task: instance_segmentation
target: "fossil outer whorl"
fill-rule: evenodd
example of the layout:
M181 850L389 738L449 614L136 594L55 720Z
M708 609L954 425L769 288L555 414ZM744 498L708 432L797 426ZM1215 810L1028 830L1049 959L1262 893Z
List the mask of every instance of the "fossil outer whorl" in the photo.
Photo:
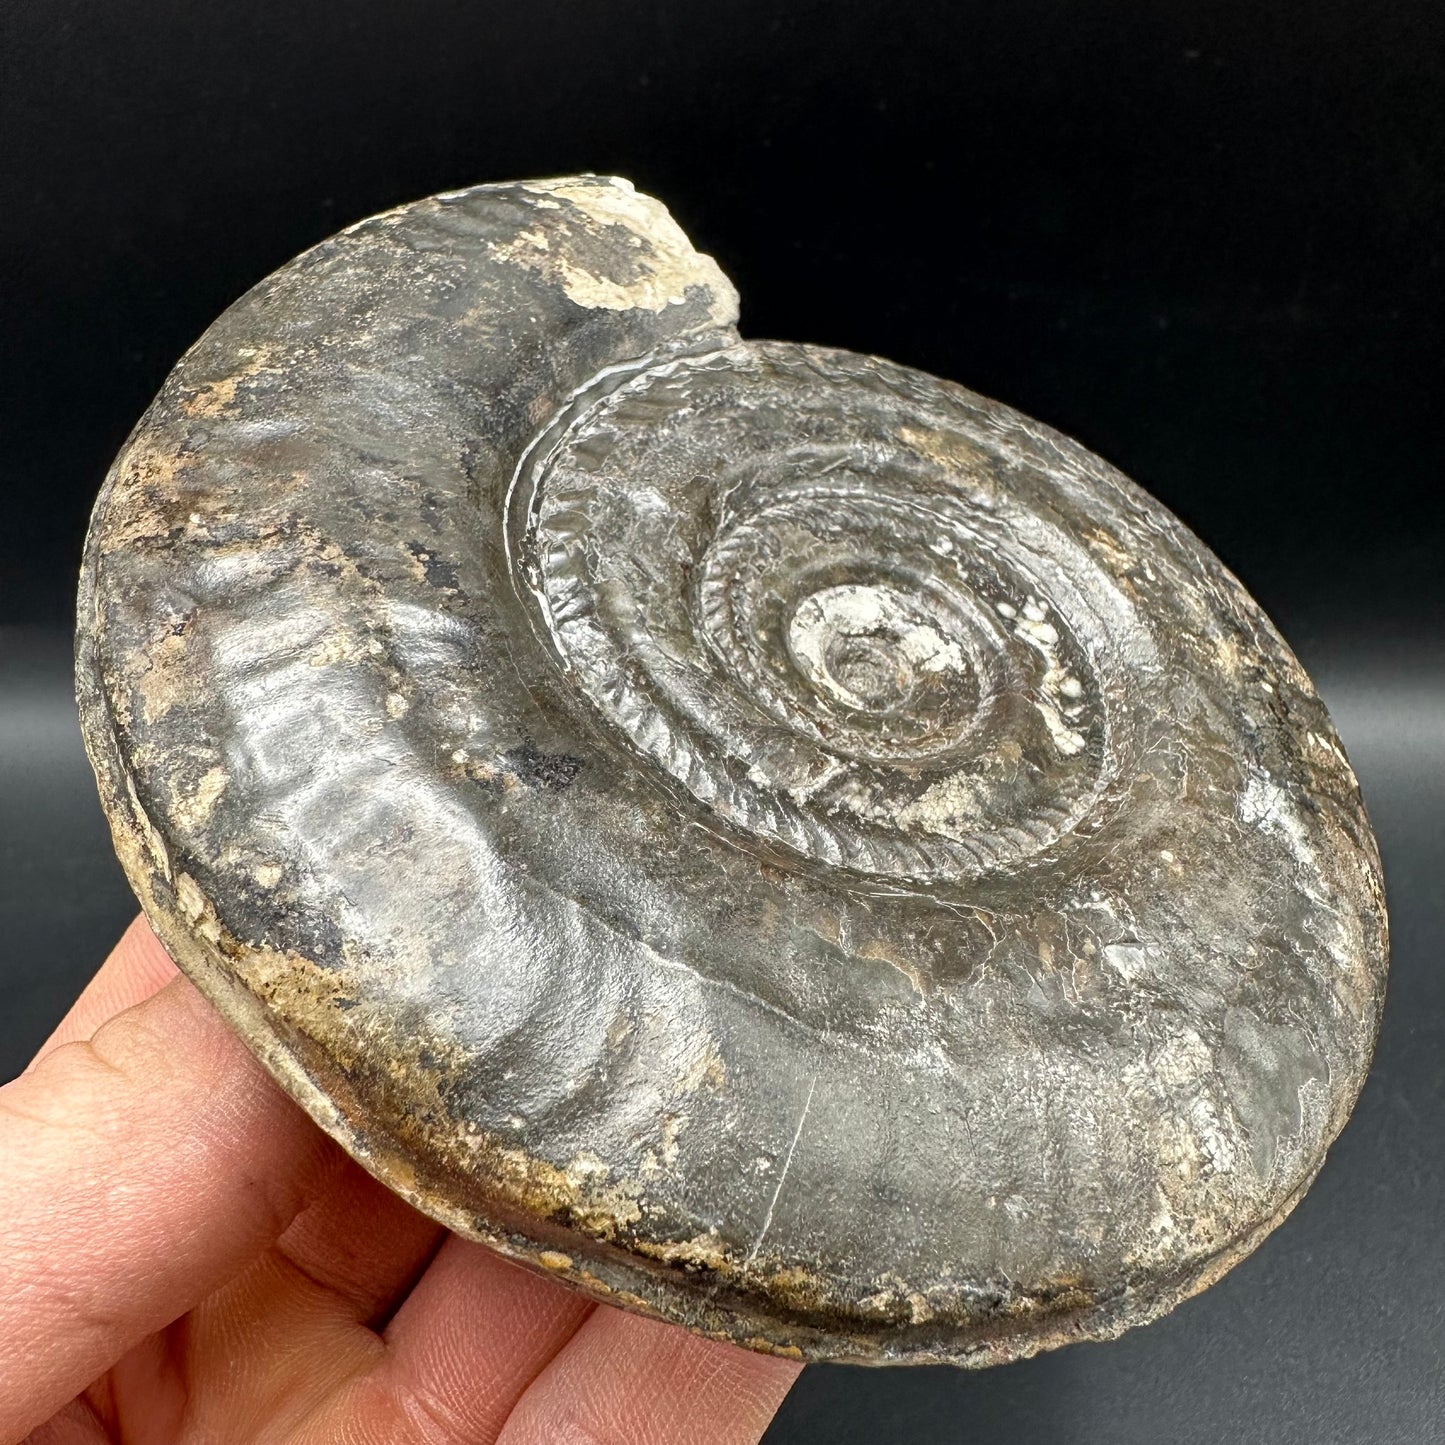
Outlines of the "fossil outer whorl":
M733 290L656 203L620 181L585 177L449 193L358 224L289 264L232 307L182 361L118 459L95 511L82 585L77 668L86 736L123 863L164 942L287 1088L369 1169L435 1217L596 1295L744 1343L817 1357L990 1363L1152 1319L1252 1249L1307 1187L1364 1079L1384 985L1385 923L1376 855L1353 778L1314 689L1257 607L1179 522L1102 462L1038 424L954 385L865 356L738 338Z

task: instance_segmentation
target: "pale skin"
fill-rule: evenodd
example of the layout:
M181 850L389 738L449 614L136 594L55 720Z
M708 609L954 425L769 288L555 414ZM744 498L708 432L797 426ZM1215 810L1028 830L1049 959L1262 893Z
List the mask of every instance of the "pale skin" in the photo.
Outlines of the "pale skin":
M0 1089L0 1442L151 1445L458 1445L499 1441L509 1445L739 1445L758 1441L797 1373L797 1364L699 1339L676 1328L596 1305L434 1225L368 1177L284 1097L137 919L25 1074Z

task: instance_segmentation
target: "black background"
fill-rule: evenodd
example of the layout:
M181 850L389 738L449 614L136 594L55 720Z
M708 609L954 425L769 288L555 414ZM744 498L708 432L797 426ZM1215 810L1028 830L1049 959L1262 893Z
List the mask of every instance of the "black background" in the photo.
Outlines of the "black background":
M0 7L0 467L0 1070L14 1073L60 1015L134 908L111 856L69 701L68 624L86 512L110 458L178 355L246 286L346 222L429 192L475 182L591 170L622 173L658 197L739 285L745 335L820 342L884 355L964 382L1061 428L1122 467L1189 522L1262 600L1318 682L1360 774L1384 852L1395 936L1390 1005L1373 1078L1320 1180L1288 1224L1221 1284L1147 1331L990 1372L809 1370L768 1435L769 1442L1421 1442L1441 1439L1445 1285L1441 923L1445 797L1441 394L1445 371L1445 11L1405 0L953 4L582 0L494 4L55 0L24 6Z

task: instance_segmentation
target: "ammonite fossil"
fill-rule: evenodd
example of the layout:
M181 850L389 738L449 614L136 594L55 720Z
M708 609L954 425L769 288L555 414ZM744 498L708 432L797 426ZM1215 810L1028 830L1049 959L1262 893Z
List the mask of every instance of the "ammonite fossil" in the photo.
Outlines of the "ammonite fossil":
M97 505L84 568L78 652L85 731L123 863L165 945L299 1102L365 1166L431 1216L600 1297L754 1347L828 1359L998 1361L1149 1320L1221 1274L1286 1215L1316 1173L1365 1076L1384 990L1386 929L1377 856L1350 768L1311 684L1255 603L1176 519L1107 465L1045 427L960 387L878 359L811 346L738 340L734 290L658 205L619 180L584 177L446 193L355 225L280 270L233 306L182 361L124 449Z

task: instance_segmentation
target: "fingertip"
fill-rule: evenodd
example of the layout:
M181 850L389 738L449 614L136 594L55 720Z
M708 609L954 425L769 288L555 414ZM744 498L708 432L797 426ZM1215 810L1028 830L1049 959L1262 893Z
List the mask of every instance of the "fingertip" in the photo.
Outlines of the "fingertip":
M119 960L125 971L139 982L149 983L153 992L174 977L179 970L154 932L144 913L137 915L126 928L111 955L111 959Z
M595 1311L519 1404L500 1439L507 1445L532 1445L575 1436L601 1442L630 1441L708 1442L712 1445L756 1445L802 1368L798 1362L691 1335L677 1326L603 1307Z
M128 926L114 948L68 1012L36 1054L25 1072L29 1072L46 1056L67 1043L88 1039L107 1021L158 992L177 976L178 970L155 935L144 915L138 915Z

